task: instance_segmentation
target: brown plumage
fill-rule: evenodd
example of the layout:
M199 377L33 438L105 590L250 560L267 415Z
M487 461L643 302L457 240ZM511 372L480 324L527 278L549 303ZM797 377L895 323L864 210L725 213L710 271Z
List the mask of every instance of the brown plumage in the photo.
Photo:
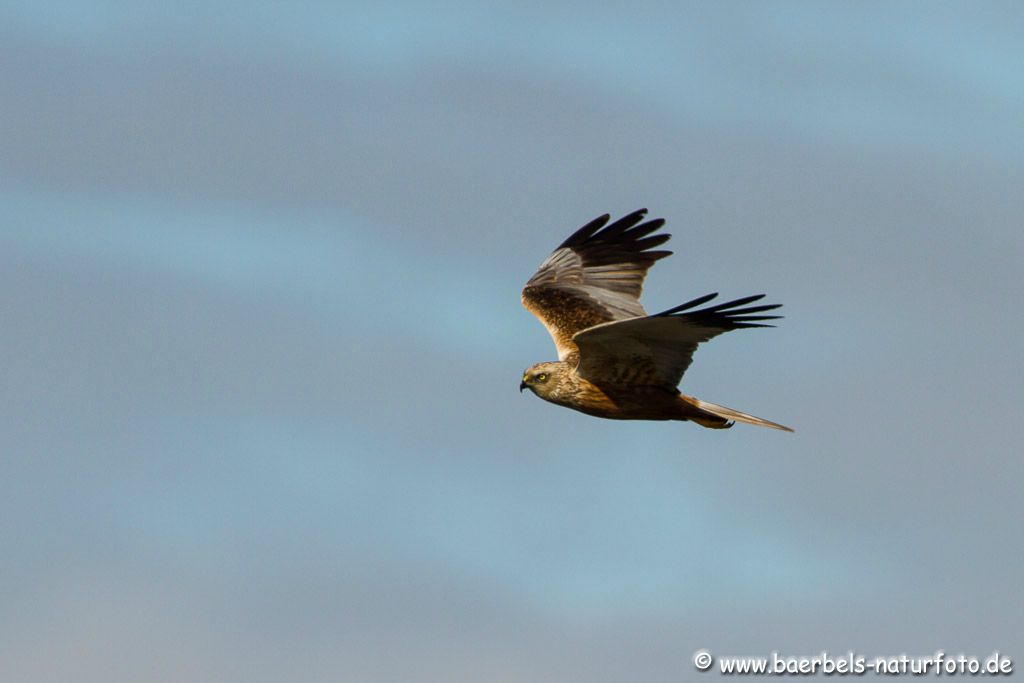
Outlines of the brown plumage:
M643 222L647 209L638 210L608 225L610 215L600 216L573 233L544 262L522 290L522 304L542 321L555 342L560 360L536 364L525 371L519 390L527 388L545 400L595 416L614 419L690 420L709 428L728 428L736 421L790 431L788 427L680 393L677 387L698 345L728 330L769 326L762 322L780 317L762 314L780 305L749 305L763 298L761 294L698 309L718 295L712 293L649 317L639 301L646 272L658 260L672 253L654 249L669 240L670 234L653 234L665 224L663 218Z

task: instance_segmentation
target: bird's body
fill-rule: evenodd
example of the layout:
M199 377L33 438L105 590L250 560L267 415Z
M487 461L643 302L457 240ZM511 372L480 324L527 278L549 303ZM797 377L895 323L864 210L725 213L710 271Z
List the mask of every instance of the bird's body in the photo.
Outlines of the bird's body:
M558 349L560 360L536 364L525 372L519 389L528 388L544 400L604 419L689 420L710 428L727 428L737 421L791 431L782 425L688 396L676 388L698 344L728 330L766 326L761 322L779 317L758 315L779 305L747 306L764 295L758 295L700 309L696 308L718 295L707 295L650 317L639 303L643 280L649 267L672 252L650 250L670 239L668 234L651 235L665 223L661 219L641 223L647 210L639 210L607 226L610 216L604 215L579 229L548 257L523 289L523 304L546 326Z

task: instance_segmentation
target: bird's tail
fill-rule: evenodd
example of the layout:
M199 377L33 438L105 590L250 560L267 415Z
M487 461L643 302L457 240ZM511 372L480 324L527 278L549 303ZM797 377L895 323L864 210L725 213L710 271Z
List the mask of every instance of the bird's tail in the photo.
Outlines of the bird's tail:
M731 426L731 421L741 422L791 432L795 430L780 424L726 407L681 394L680 398L687 404L692 407L686 416L690 420L711 428L723 428ZM710 413L705 416L699 413ZM691 409L696 407L697 411Z

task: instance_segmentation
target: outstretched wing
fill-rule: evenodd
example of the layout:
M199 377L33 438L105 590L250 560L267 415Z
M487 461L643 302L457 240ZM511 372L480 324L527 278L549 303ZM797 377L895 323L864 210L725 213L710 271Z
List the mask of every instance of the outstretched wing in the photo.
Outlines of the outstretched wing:
M718 294L709 294L655 315L605 323L579 332L572 338L579 350L580 358L577 371L580 376L598 385L653 385L675 388L690 365L693 354L699 344L729 330L757 327L771 327L759 321L776 319L781 316L758 314L779 308L779 304L746 306L761 299L764 295L751 296L697 310L693 309L715 298Z
M522 300L524 306L541 320L554 340L561 361L578 352L573 335L592 326L647 315L639 301L645 275L654 262L671 254L667 251L651 250L671 238L668 234L650 235L664 224L663 218L643 222L647 209L640 209L608 225L609 214L602 215L579 229L561 244L542 264L523 289Z

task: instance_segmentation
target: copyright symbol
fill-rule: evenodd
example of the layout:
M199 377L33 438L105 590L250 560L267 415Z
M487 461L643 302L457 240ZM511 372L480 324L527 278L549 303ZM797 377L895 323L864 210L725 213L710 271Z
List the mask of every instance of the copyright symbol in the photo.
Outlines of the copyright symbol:
M693 657L693 662L696 668L701 671L706 671L712 667L713 659L711 653L706 650L698 650Z

